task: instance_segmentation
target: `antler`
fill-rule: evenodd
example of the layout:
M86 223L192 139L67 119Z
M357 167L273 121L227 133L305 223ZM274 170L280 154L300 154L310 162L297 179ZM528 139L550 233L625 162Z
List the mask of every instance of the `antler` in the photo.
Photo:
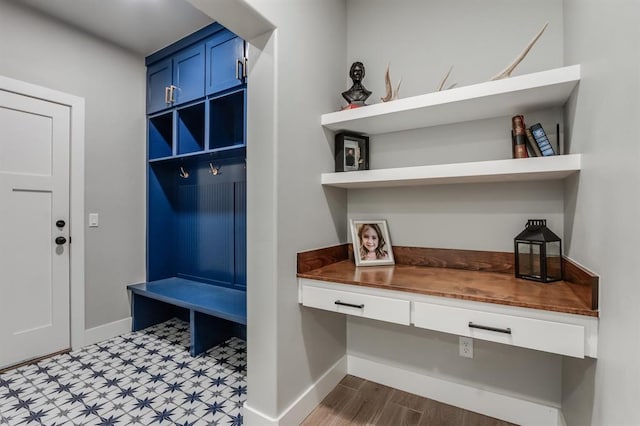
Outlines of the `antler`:
M506 78L511 76L511 73L516 67L526 56L530 50L540 37L547 27L549 23L546 23L534 38L530 42L518 57L508 66L501 72L496 75L489 80L491 81Z
M393 92L390 80L389 69L389 63L388 65L385 74L385 82L386 94L384 97L380 98L382 102L387 102L391 100L393 96Z
M444 78L442 80L440 84L437 89L437 91L441 91L443 89L444 85L450 74L453 68L453 66L451 66Z
M399 89L401 85L402 81L402 77L398 82L393 96L393 99L398 99L399 93Z
M396 86L395 94L393 90L390 79L389 64L388 65L385 74L385 81L386 95L380 98L382 102L387 102L392 100L397 99L399 90L402 80L401 78Z

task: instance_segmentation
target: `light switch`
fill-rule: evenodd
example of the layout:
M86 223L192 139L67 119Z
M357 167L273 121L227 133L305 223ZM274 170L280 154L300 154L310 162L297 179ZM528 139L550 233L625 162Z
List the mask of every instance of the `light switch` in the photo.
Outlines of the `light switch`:
M89 216L89 227L98 227L99 225L99 217L98 213L90 213Z

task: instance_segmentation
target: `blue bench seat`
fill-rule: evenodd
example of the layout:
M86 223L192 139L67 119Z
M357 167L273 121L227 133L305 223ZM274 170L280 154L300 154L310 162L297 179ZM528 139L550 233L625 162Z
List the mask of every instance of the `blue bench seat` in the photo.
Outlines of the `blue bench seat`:
M132 296L131 304L132 308L132 328L135 332L175 317L181 318L189 321L190 327L190 352L192 356L196 356L234 336L246 339L246 291L238 290L180 278L168 278L156 281L129 285Z

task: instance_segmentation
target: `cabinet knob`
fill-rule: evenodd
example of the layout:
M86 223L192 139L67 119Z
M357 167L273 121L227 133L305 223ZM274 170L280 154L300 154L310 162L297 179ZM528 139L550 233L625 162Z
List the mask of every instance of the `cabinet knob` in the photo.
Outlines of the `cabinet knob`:
M60 228L64 228L64 227L66 224L67 223L63 220L57 220L56 223L56 227Z
M61 236L60 236L55 239L55 243L58 245L62 245L66 243L67 241L65 237Z

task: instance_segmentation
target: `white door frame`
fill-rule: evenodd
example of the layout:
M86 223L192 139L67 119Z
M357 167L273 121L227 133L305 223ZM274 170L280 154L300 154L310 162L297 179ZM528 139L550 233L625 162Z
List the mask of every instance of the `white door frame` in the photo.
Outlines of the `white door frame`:
M70 325L71 347L74 351L84 346L85 335L84 282L84 161L85 102L83 98L6 77L0 75L0 89L18 94L64 105L70 108L70 197L70 232L71 242L69 246L70 250Z

